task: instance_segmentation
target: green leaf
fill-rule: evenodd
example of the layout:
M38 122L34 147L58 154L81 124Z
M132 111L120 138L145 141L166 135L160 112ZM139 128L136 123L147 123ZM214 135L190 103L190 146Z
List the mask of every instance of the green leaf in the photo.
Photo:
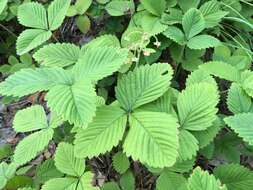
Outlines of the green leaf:
M33 56L34 59L39 63L48 67L65 67L76 63L79 58L80 54L80 49L79 47L69 43L58 43L54 44L50 44L45 46L37 51L36 52Z
M49 159L45 161L40 165L36 168L35 177L35 182L39 184L43 184L47 181L53 178L63 177L62 176L64 175L59 171L57 170L55 166L54 161L53 159Z
M3 189L7 183L9 179L10 180L15 174L16 170L16 165L14 164L8 164L10 165L6 164L8 163L2 162L0 164L0 189Z
M162 23L161 22L160 18L151 14L145 14L144 16L143 14L141 25L144 31L145 32L149 34L150 35L156 35L163 32L164 31L165 31L168 26Z
M183 11L186 12L190 9L193 8L197 8L200 2L200 0L189 0L191 1L187 0L178 0L178 4Z
M74 6L78 14L82 15L88 10L92 3L92 0L77 0Z
M245 91L250 97L253 97L253 86L252 88L253 80L253 72L248 70L244 72L243 71L241 79L242 87Z
M65 120L68 120L71 124L75 124L77 126L81 126L85 125L90 122L95 114L96 106L96 96L95 89L89 81L80 81L70 85L57 85L53 87L49 91L46 96L47 103L51 110L61 117Z
M196 156L199 149L198 142L196 138L189 132L186 130L180 130L179 135L179 148L178 152L179 154L179 158L183 161L189 160Z
M39 68L35 69L24 69L15 73L7 78L4 82L0 83L0 92L2 95L20 97L34 93L38 91L41 91L48 90L54 86L59 84L63 84L67 85L72 83L72 79L71 78L66 71L60 68Z
M44 184L41 189L42 190L57 190L55 189L60 190L76 190L76 188L79 182L78 183L78 179L74 178L69 178L70 177L66 178L59 178L51 179Z
M190 172L193 168L195 164L195 157L194 159L183 161L179 159L177 161L172 167L168 168L169 171L171 171L179 173L186 173Z
M214 173L215 176L221 180L221 182L227 186L228 190L248 190L253 189L253 172L243 166L235 164L228 164L224 165L221 165L215 168Z
M199 168L198 166L193 172L189 179L188 180L188 190L223 190L227 190L226 186L221 184L222 183L218 180L212 175L211 175L206 171L201 170L200 166Z
M98 187L94 187L92 184L93 180L94 181L93 177L94 179L94 174L91 172L86 172L81 176L77 189L75 190L99 190L99 188Z
M207 48L219 46L221 44L219 40L216 38L209 35L198 35L192 38L187 42L187 46L191 49L205 49Z
M101 79L117 71L124 63L127 59L128 53L128 51L124 49L120 49L111 47L107 47L107 48L102 47L100 48L92 49L88 49L80 58L76 64L73 68L72 72L76 81L83 79L83 78L93 80L91 81L96 81Z
M166 30L163 33L165 36L172 40L181 45L185 44L186 40L185 42L185 36L183 32L178 28L174 26L168 26Z
M130 155L134 160L138 160L142 163L152 167L158 168L169 167L173 165L176 161L178 154L177 150L179 146L178 139L178 125L177 121L174 117L170 115L165 113L153 112L140 112L142 111L131 114L129 120L130 129L123 145L123 150L129 158Z
M83 159L77 158L75 157L74 152L74 146L71 146L73 145L67 143L61 142L58 146L56 150L55 157L55 165L60 172L73 176L79 177L84 173L85 167L85 163Z
M85 15L81 15L77 17L76 20L76 24L79 30L84 34L85 34L89 31L91 26L91 22L88 16Z
M59 28L63 21L70 5L71 0L55 0L49 5L48 10L48 17L49 29L52 31L57 29L58 28Z
M130 170L128 171L124 174L121 176L120 181L120 185L122 189L123 190L135 190L135 178L132 172Z
M214 121L216 118L216 114L218 110L216 107L219 101L218 93L216 87L217 89L217 87L211 84L205 83L200 83L198 84L190 85L183 91L179 94L177 104L179 114L179 118L180 124L183 129L186 129L196 131L204 130L211 126Z
M29 3L25 3L19 6L18 9L18 15L17 15L19 23L27 27L35 28L39 29L43 29L48 30L47 15L46 9L44 8L42 4L35 2L31 2Z
M199 9L204 17L205 21L205 27L208 28L214 27L218 25L222 18L226 16L228 13L229 12L221 11L220 8L220 3L216 0L212 0L204 3Z
M26 53L39 46L45 42L50 38L52 34L51 31L47 31L40 29L28 29L24 31L19 35L19 36L16 43L17 54L20 55L22 55Z
M166 1L164 0L155 0L157 1L149 0L142 0L140 1L143 6L146 10L154 15L159 16L161 16L164 11L165 11L166 7Z
M228 92L227 101L227 103L229 110L235 114L244 113L246 113L250 111L252 104L252 103L251 99L242 88L241 86L236 83L232 83L232 84Z
M248 142L251 145L253 145L253 113L243 113L239 114L236 114L238 115L228 117L224 119L225 123L238 134L238 136L242 137L244 141Z
M217 84L215 80L211 75L206 72L202 70L199 69L194 71L187 77L186 84L187 88L188 86L200 83L207 83L211 84L215 86L217 86Z
M159 190L171 189L176 190L186 190L187 188L187 181L183 175L168 171L169 170L164 170L158 178L156 182L156 189Z
M2 13L6 6L8 2L8 0L1 0L0 3L0 15Z
M119 141L123 138L123 135L125 130L127 118L123 110L117 107L113 106L105 106L98 108L96 116L93 120L93 122L88 125L88 127L82 130L77 133L76 138L74 142L75 146L75 153L77 157L87 157L91 158L99 155L111 150L114 146L118 145Z
M163 64L159 64L147 65L139 67L133 71L131 71L126 75L121 78L118 83L116 89L116 95L117 99L122 107L127 111L131 111L140 106L155 100L164 94L168 90L173 71L169 64Z
M135 9L135 6L133 1L123 0L116 0L109 2L105 7L106 11L112 16L120 16L124 15L128 13L133 13Z
M116 182L109 182L105 183L102 187L101 190L121 190Z
M223 79L231 81L238 82L241 80L241 75L239 71L234 67L229 64L223 62L215 61L210 61L212 62L207 62L207 63L200 66L199 68L205 71L210 74ZM217 69L218 68L220 69Z
M129 168L130 167L130 163L128 158L124 153L120 152L119 152L115 154L112 159L113 159L113 166L115 170L121 174L125 173Z
M16 147L14 154L14 163L15 163L20 166L30 161L36 157L41 151L43 151L48 144L51 139L52 139L54 131L50 128L46 129L44 129L38 132L32 134L28 136L21 141L20 141Z
M13 123L13 128L14 128L16 132L27 132L34 131L40 129L44 129L48 127L46 115L44 110L42 106L36 105L25 109L18 111L14 118Z
M205 26L205 21L202 14L201 13L198 9L192 8L191 7L184 15L182 21L183 28L185 33L185 35L188 40L195 36L204 30Z

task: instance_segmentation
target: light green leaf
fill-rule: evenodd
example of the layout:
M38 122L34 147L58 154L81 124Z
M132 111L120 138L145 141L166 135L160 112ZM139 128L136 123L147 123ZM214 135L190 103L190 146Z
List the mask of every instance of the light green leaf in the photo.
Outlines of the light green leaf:
M101 79L116 72L125 62L127 60L128 52L127 50L110 47L105 48L103 46L102 48L90 49L87 50L80 58L76 64L73 68L72 72L76 81L84 79L89 79L93 81L96 81Z
M203 16L199 10L195 8L190 8L184 15L182 21L183 28L185 33L185 35L188 40L200 33L200 32L204 30L205 26L205 21L203 17Z
M117 183L115 182L109 182L105 183L102 187L101 190L121 190Z
M77 133L76 138L74 142L75 146L75 153L77 157L87 157L91 158L99 155L111 150L114 146L118 145L119 141L122 140L126 125L127 117L122 109L115 106L102 106L104 107L99 107L97 111L96 116L93 120L93 122L89 124L87 128L82 130Z
M161 64L146 65L138 68L130 72L126 75L121 78L118 83L116 89L116 97L120 104L126 111L130 111L140 106L155 100L161 96L168 90L173 71L169 64L165 64L159 63Z
M248 70L246 70L246 71L242 73L241 82L242 80L241 84L242 82L242 87L245 91L250 97L253 97L253 72Z
M0 15L2 13L6 6L8 2L8 0L1 0L0 3Z
M176 161L178 154L177 150L179 146L178 139L178 125L177 121L174 117L170 115L165 113L153 112L140 112L142 111L131 114L129 120L130 129L123 145L123 150L127 156L131 156L134 160L138 160L142 163L152 167L158 168L169 167L173 165Z
M197 36L196 36L192 38L187 42L187 46L191 49L205 49L207 48L219 46L221 44L219 40L216 38L209 35L199 35Z
M253 189L253 172L251 171L247 168L243 166L235 164L229 164L225 165L221 165L215 168L214 173L215 176L221 180L221 182L227 186L228 190L248 190Z
M27 132L34 131L40 129L44 129L48 127L46 115L44 110L42 106L36 105L25 109L18 111L14 118L13 123L13 128L14 128L16 132Z
M159 190L171 189L176 190L186 190L187 188L187 181L183 175L168 171L169 170L164 170L158 178L156 182L156 189Z
M179 150L178 148L179 158L183 161L189 160L191 159L197 155L197 151L199 150L198 142L196 138L189 132L186 130L180 130L179 135Z
M218 110L216 107L219 101L218 93L216 87L216 86L206 83L200 83L198 84L190 85L183 91L179 94L177 104L179 114L179 118L180 124L183 129L186 129L195 131L204 130L211 126L214 121L216 118L216 114Z
M135 177L131 171L129 170L121 176L120 181L120 185L122 189L123 190L135 190Z
M172 40L181 45L185 44L185 42L186 42L184 33L178 28L174 26L168 26L166 30L163 33L165 36Z
M211 75L206 72L202 70L199 69L194 71L187 77L186 84L187 88L188 86L204 82L204 83L208 83L211 84L215 86L217 86L217 84L215 80Z
M251 99L242 88L241 86L240 86L236 83L232 83L232 84L228 92L227 101L227 103L229 110L235 114L244 113L246 113L250 111L252 105L252 101Z
M84 15L81 15L77 17L76 20L76 25L80 31L84 34L85 34L89 31L91 26L91 22L88 16Z
M48 10L48 17L49 29L52 31L57 29L58 28L59 28L63 21L70 5L71 0L55 0L49 5Z
M57 43L55 44L50 44L45 46L37 51L36 52L33 56L34 59L39 63L48 67L55 67L53 66L61 67L65 67L76 63L80 55L80 49L79 47L69 43L65 43L59 44L61 43Z
M15 164L8 164L4 162L1 162L0 165L0 189L3 189L7 183L8 181L9 180L14 176L17 168Z
M27 27L35 28L39 29L43 29L48 30L47 15L47 14L46 10L42 4L35 2L31 2L29 3L25 3L19 6L18 9L18 15L17 15L19 23Z
M121 16L126 14L133 13L135 9L135 5L133 1L123 0L116 0L109 2L105 7L106 11L112 16Z
M99 190L99 188L98 187L94 187L92 184L94 175L92 172L85 172L80 179L78 186L76 190Z
M253 145L253 113L243 113L239 114L236 114L238 115L228 117L224 119L225 123L238 134L238 136L242 137L244 141L248 142L251 145Z
M183 11L186 12L190 9L193 8L197 8L200 2L200 0L178 0L178 4Z
M71 78L66 71L60 68L38 68L36 69L24 69L15 73L7 78L4 82L0 83L0 92L2 95L20 97L34 93L38 91L41 91L48 90L54 86L59 84L63 84L65 85L73 83Z
M30 161L36 157L41 151L43 151L48 144L51 139L52 139L54 131L50 128L46 129L44 129L38 132L32 134L28 136L21 141L19 143L16 147L14 154L14 163L15 163L20 166Z
M226 186L221 184L222 183L218 180L212 175L211 175L206 171L201 170L200 166L199 168L198 166L193 172L189 179L188 180L188 190L227 190Z
M85 163L83 159L77 158L75 157L74 152L74 146L73 146L70 144L62 142L62 143L59 144L56 150L55 157L55 165L60 172L73 176L79 177L84 173L85 167Z
M74 6L78 14L83 15L88 9L91 5L92 4L92 0L77 0Z
M121 174L125 173L129 168L130 167L130 163L128 158L124 153L120 152L119 152L115 154L112 159L113 161L113 166L115 170Z
M55 179L51 179L44 184L41 189L42 190L57 190L55 189L60 190L76 190L76 188L79 182L78 183L78 179L74 178L53 178Z
M161 33L166 30L166 29L168 26L164 24L162 24L160 18L151 14L145 14L142 18L142 20L141 25L144 31L150 35L155 35Z
M151 0L142 0L140 1L143 6L146 10L154 15L159 16L161 16L164 11L165 11L166 7L166 1L164 0L155 0L157 1Z
M212 61L210 62L206 62L208 63L204 64L199 67L200 69L205 71L210 74L223 79L231 81L238 82L241 80L241 75L239 71L234 67L229 64L222 62L216 61ZM220 69L217 69L218 68Z
M92 119L95 114L96 106L96 95L95 91L93 87L89 81L80 81L70 85L57 85L51 88L46 97L47 103L51 110L57 114L57 115L62 116L64 120L68 120L71 124L75 124L77 126L82 126L88 124Z
M17 54L20 55L22 55L26 53L39 46L45 42L50 38L52 34L51 31L47 31L40 29L28 29L24 31L19 35L19 36L16 43Z

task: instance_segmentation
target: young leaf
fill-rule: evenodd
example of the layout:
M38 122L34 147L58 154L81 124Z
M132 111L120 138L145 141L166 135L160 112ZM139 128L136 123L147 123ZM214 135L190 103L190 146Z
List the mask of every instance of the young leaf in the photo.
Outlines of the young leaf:
M197 167L193 172L189 179L188 180L188 190L205 190L227 190L226 186L221 184L222 183L218 180L212 175L211 175L206 171L202 171L201 168Z
M247 142L251 145L253 145L253 113L243 113L239 114L236 114L238 115L228 117L224 119L225 123L232 129L241 137L243 138L243 140Z
M182 23L186 38L189 40L190 39L204 30L205 26L205 21L202 14L201 13L198 9L192 8L191 8L184 14L183 18Z
M35 2L31 2L29 3L25 3L19 6L18 9L18 15L17 15L19 23L27 27L35 28L40 29L48 30L47 15L47 14L46 10L42 4Z
M51 88L46 97L47 103L51 110L57 114L57 115L62 116L64 120L68 120L71 124L75 124L77 126L83 126L89 123L92 119L95 114L96 106L95 101L96 103L96 94L94 89L92 85L89 81L80 81L70 85L57 85Z
M121 176L120 181L120 185L122 189L123 190L135 190L135 178L132 172L130 170L128 171Z
M3 189L7 183L8 181L9 180L14 176L17 168L15 164L8 164L10 165L6 164L8 163L2 162L0 164L0 189Z
M19 35L19 36L16 43L17 54L20 55L22 55L39 46L45 42L50 38L52 34L51 31L47 31L40 29L28 29L24 31Z
M155 0L157 1L149 0L141 0L141 3L146 10L154 15L159 16L161 16L164 11L165 11L166 7L166 1L164 0Z
M69 178L57 178L51 179L44 184L41 189L42 190L57 190L55 189L60 190L76 190L77 184L78 186L79 180L76 178L71 178L67 177ZM79 190L78 188L77 190Z
M130 164L128 157L123 153L121 152L116 153L113 157L113 166L115 170L121 174L125 173L129 168Z
M221 165L215 168L214 173L215 176L220 179L222 183L226 185L228 188L228 190L248 190L253 189L253 172L243 166L235 164L228 164L226 165Z
M60 27L64 19L68 9L70 5L71 0L55 0L49 5L48 10L48 18L49 28L51 31L55 30Z
M133 1L131 0L132 1L124 0L116 0L109 2L105 7L106 11L112 16L120 16L124 15L128 13L133 13L135 9L135 6Z
M179 145L178 142L178 125L177 121L174 117L170 115L165 113L153 112L143 112L139 111L130 115L129 121L130 123L130 129L128 134L123 145L123 150L127 156L131 156L134 160L138 160L144 164L157 168L169 167L173 165L176 161L178 154L177 150Z
M252 104L251 98L250 98L242 88L241 86L240 86L236 83L232 83L232 84L229 90L227 98L227 103L229 110L235 114L244 113L246 113L250 111Z
M15 163L20 166L30 161L36 157L39 152L43 151L45 147L46 147L51 139L52 139L54 131L50 128L46 129L44 129L38 132L32 134L22 140L17 146L14 153L14 163Z
M119 69L124 63L127 59L128 53L128 51L124 49L118 49L110 47L105 48L101 47L103 48L90 49L85 52L80 58L77 63L73 68L72 72L76 81L83 79L83 78L93 80L91 81L96 81L101 79L111 74Z
M218 95L216 87L210 84L206 83L198 83L200 84L195 84L187 87L179 96L178 99L177 104L179 115L179 119L181 127L184 129L196 131L204 130L211 126L214 121L216 118L216 114L218 110L216 107L219 101Z
M152 66L148 65L142 66L129 73L121 78L118 83L116 89L116 95L117 99L122 107L127 111L131 111L140 106L153 101L160 97L164 93L168 90L173 71L170 65L166 64L153 64Z
M55 155L55 165L60 172L73 176L79 177L84 173L85 167L85 163L83 159L77 158L75 157L74 152L74 147L70 144L62 142L58 146Z
M59 84L63 84L67 85L72 83L72 79L71 78L66 71L60 68L39 68L35 69L24 69L20 71L19 71L7 78L4 82L0 83L0 93L3 95L11 96L20 97L34 93L38 91L41 91L48 90L54 86Z
M44 129L48 127L46 115L44 110L42 106L36 105L25 109L18 111L14 118L13 123L13 128L14 128L16 132L27 132L34 131L40 129Z
M0 15L1 15L6 6L8 2L8 0L1 0L0 3Z
M69 66L76 63L79 58L80 54L80 49L79 47L69 43L65 43L59 44L61 43L57 43L55 44L50 44L45 46L37 51L33 56L33 57L37 62L42 64L48 67L56 67L54 66L60 67L64 67Z
M91 5L92 4L92 0L77 0L74 6L78 14L83 15L88 9Z
M181 45L185 44L186 41L184 33L178 28L174 26L168 26L166 30L163 33L165 36L172 40Z
M87 157L91 158L99 155L111 150L114 146L118 145L119 141L123 138L123 135L125 130L127 118L123 110L115 106L105 106L98 108L96 115L92 123L90 123L86 129L84 129L77 133L76 138L74 142L75 146L75 153L77 157Z
M187 42L187 46L191 49L205 49L207 48L219 46L221 44L219 40L216 38L209 35L205 35L206 34L202 35L198 35L192 38Z

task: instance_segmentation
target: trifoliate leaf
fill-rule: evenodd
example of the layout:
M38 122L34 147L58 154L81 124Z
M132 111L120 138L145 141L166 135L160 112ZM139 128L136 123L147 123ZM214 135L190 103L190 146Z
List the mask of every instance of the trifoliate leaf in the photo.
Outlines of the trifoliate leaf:
M81 130L77 133L76 138L74 142L75 146L75 153L77 157L87 157L91 158L99 155L111 150L115 146L116 146L123 137L126 125L127 118L123 110L115 106L103 106L98 108L96 115L92 123L90 123L86 129Z
M192 38L187 42L187 46L191 49L205 49L207 48L219 46L221 44L219 40L216 38L209 35L208 35L202 34L204 35L198 35Z
M85 167L85 163L83 159L77 158L75 157L74 152L74 146L70 144L62 142L62 143L59 144L56 150L55 157L55 165L60 172L73 176L79 177L84 173Z
M121 152L119 152L115 154L112 159L113 159L113 166L115 170L121 174L125 173L129 168L130 164L128 157L123 153Z
M225 123L232 129L241 137L243 138L243 140L247 142L251 145L253 145L253 113L243 113L239 114L234 115L236 116L231 116L224 119Z
M47 14L46 10L42 4L35 2L31 2L29 3L25 3L19 6L18 9L18 15L17 15L19 23L27 27L28 27L47 30L48 29Z
M253 188L253 172L243 166L235 164L228 164L226 165L221 165L215 168L214 173L214 174L217 178L221 180L221 182L227 186L228 190L249 190Z
M177 150L179 145L178 140L178 125L177 121L174 117L170 115L165 113L153 112L143 112L139 111L130 115L129 121L130 129L128 134L123 145L123 150L127 156L131 156L134 160L138 160L144 164L146 164L149 166L157 168L169 167L173 165L176 161L178 154Z
M50 38L52 34L51 31L47 31L40 29L28 29L24 31L19 35L19 36L16 43L17 54L20 55L22 55L26 53L39 46L45 42Z
M38 154L39 153L44 150L47 145L48 145L50 140L52 139L54 131L50 128L46 129L44 129L38 132L32 134L26 137L21 141L18 144L15 150L14 155L14 163L15 163L20 166L30 161L35 158Z
M196 131L204 130L211 126L214 121L216 118L216 114L218 110L216 107L219 101L217 89L217 87L211 84L205 83L200 83L198 84L190 85L183 91L179 95L177 103L178 110L179 114L179 118L180 124L183 129L186 129Z
M162 23L161 22L160 18L151 14L146 14L142 17L142 21L141 23L143 30L149 34L150 35L156 35L163 32L164 31L165 31L168 26Z
M46 96L47 103L51 110L64 119L77 126L81 126L86 125L90 122L95 114L96 106L96 95L95 90L92 85L89 81L80 81L70 85L57 85L53 87L49 91Z
M34 59L39 63L48 67L56 67L54 66L61 67L65 67L76 63L79 58L80 54L80 49L79 47L69 43L65 43L59 44L61 43L57 43L55 44L50 44L45 46L37 51L33 56Z
M174 26L168 26L166 30L163 33L165 36L179 44L182 45L185 43L185 36L183 32L178 28Z
M70 5L71 0L55 0L49 5L48 10L48 18L49 28L51 31L55 30L60 27L67 13L68 9Z
M164 93L168 90L171 78L172 78L172 69L170 65L166 64L153 64L152 66L148 65L142 66L129 73L121 78L118 83L116 89L116 97L120 104L126 111L130 111L140 106L153 101L160 97Z
M199 10L195 8L191 8L184 14L182 22L183 27L185 35L188 40L195 36L204 30L205 26L205 21L203 17L203 16Z
M42 106L36 105L25 109L18 111L14 118L13 124L13 128L14 128L16 132L27 132L34 131L40 129L44 129L48 127L46 115L44 110Z
M154 15L159 16L161 16L164 11L165 11L166 7L166 1L164 0L155 0L157 1L149 0L141 0L141 3L146 10Z

